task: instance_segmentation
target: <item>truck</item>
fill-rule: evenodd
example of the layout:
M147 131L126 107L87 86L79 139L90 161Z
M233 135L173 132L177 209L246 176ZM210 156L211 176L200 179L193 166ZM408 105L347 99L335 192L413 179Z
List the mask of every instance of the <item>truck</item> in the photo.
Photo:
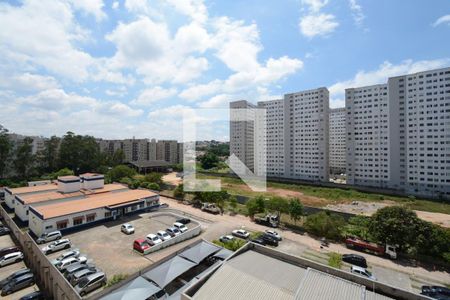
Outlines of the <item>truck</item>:
M275 228L279 226L279 221L280 219L278 215L270 214L268 214L264 216L255 216L254 219L255 223L271 227Z
M361 239L356 237L346 237L345 242L347 248L354 249L359 251L363 251L375 254L381 256L386 256L392 259L396 259L397 257L396 246L390 245L389 244L383 245L370 242Z
M205 211L214 214L219 214L220 212L220 210L215 204L211 203L203 203L201 209L203 211Z

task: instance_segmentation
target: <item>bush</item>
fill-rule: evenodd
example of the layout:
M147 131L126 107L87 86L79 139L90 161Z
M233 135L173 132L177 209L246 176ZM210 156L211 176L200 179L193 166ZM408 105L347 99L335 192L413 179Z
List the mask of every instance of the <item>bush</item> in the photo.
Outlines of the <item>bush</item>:
M146 188L157 191L161 190L160 189L160 188L159 184L152 182L146 184Z
M246 241L245 241L241 239L235 239L229 242L225 243L224 243L218 240L213 240L213 243L219 246L227 249L234 252L240 248L245 245Z
M341 230L346 224L345 220L341 216L334 214L329 214L325 212L321 212L308 216L304 225L306 231L316 236L323 237L333 240L339 240L341 237Z
M338 253L333 252L329 254L329 256L328 265L334 268L340 269L342 265L342 255Z
M110 287L110 286L114 285L127 278L127 275L125 274L117 274L115 275L107 281L106 287Z
M127 166L123 165L120 165L115 167L108 172L108 175L112 182L122 181L120 180L125 177L132 178L136 173L137 172L133 169Z

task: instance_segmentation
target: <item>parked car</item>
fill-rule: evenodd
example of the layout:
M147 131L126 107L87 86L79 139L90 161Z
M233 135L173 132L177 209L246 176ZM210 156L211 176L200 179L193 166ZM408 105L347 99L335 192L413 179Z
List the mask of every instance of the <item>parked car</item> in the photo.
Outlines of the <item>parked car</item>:
M21 261L24 257L22 252L18 251L20 252L15 252L7 254L0 258L0 267L3 267L7 265Z
M136 239L133 244L133 249L141 253L143 253L148 249L151 247L151 246L147 240L145 239Z
M450 289L446 287L440 286L422 286L422 290L421 294L432 298L442 300L446 299L450 299Z
M69 239L59 239L61 240L57 240L42 248L42 250L46 255L50 253L56 252L61 250L70 248L71 247L71 243Z
M75 286L75 290L82 296L83 296L92 291L101 287L106 284L107 278L106 280L106 275L102 272L98 272L94 274L92 274L80 280L80 282Z
M7 227L0 227L0 236L6 235L10 233L10 229Z
M367 264L366 260L363 256L355 254L345 254L341 256L343 261L362 268L367 268Z
M184 224L177 222L176 222L172 225L175 227L182 233L186 232L188 229Z
M266 242L267 245L273 246L277 247L279 244L278 240L274 238L271 235L263 234L259 237L262 239Z
M16 246L13 246L11 247L2 248L0 251L0 257L4 256L5 255L10 253L22 251Z
M163 230L157 232L157 236L163 241L165 241L171 239L171 236L165 231L161 231Z
M11 274L7 277L4 279L0 281L0 289L4 288L2 287L4 286L11 281L22 276L26 274L31 273L31 270L26 268L27 269L22 269Z
M62 272L64 272L67 268L68 267L77 263L79 263L83 264L87 263L87 258L83 256L76 258L74 257L68 258L59 262L55 265L57 269L61 271Z
M266 244L266 242L261 237L257 237L257 238L251 240L251 242L265 246Z
M175 227L169 227L171 228L167 228L166 231L171 237L174 237L179 235L182 233Z
M158 244L162 243L162 241L157 235L153 234L148 234L146 238L149 244L153 246Z
M78 262L78 263L72 265L66 268L64 272L64 276L67 278L72 274L79 271L83 269L95 269L95 266L91 264L87 264Z
M42 234L36 241L39 244L47 243L48 242L61 239L62 237L62 235L60 231L53 231L51 232Z
M54 260L52 262L54 265L61 261L67 259L67 258L76 257L74 258L79 257L80 253L78 249L72 249L74 250L67 251L63 253Z
M278 240L279 241L283 240L282 239L281 235L276 231L274 230L269 229L265 231L265 234L270 236Z
M131 224L127 223L126 224L122 224L121 227L121 231L126 234L133 234L135 231L135 229Z
M366 269L361 267L355 266L351 266L351 273L353 273L360 276L365 277L366 277L372 280L376 280L376 277L372 275L373 274Z
M98 272L98 270L91 268L86 268L73 273L67 278L71 285L74 286L78 284L82 278L86 277L92 274L94 274Z
M219 239L220 242L227 243L233 241L235 238L233 236L229 235L224 235L226 236L221 236Z
M36 291L34 292L33 292L23 296L24 297L19 298L19 300L45 300L43 293L40 291Z
M11 281L2 288L1 296L5 296L11 294L17 291L25 288L34 285L35 281L34 276L32 273L28 273Z
M250 235L246 230L240 229L236 229L238 230L233 230L232 233L233 236L238 237L243 239L247 239Z
M177 222L185 225L190 223L192 221L188 218L181 218L177 220L175 221Z

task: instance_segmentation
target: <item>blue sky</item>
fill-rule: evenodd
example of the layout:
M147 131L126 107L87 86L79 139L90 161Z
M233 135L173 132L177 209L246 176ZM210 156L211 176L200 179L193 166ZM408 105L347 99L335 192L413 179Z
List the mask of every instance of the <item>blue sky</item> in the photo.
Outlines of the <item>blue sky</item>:
M344 88L385 82L387 77L434 68L450 66L450 2L446 0L339 0L289 0L277 1L237 0L229 1L185 0L120 0L116 1L88 0L31 0L2 2L0 6L0 123L11 131L31 135L61 135L68 131L108 138L144 137L162 139L181 139L181 116L189 108L227 108L230 101L244 99L254 102L275 99L286 93L324 86L330 88L330 107L344 106ZM228 126L223 122L215 122L213 114L206 112L198 132L198 138L228 140Z

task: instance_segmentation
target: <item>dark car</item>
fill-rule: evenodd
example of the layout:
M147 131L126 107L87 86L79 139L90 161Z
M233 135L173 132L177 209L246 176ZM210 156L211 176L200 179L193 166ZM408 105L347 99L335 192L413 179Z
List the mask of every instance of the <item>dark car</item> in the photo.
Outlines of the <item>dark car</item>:
M3 257L4 255L12 253L21 251L18 247L14 246L10 247L8 247L0 249L0 257Z
M10 233L10 229L7 227L0 227L0 236L2 236Z
M3 296L11 294L17 291L25 288L34 285L35 281L34 276L32 273L28 273L11 281L2 288L2 289L1 295Z
M422 290L421 294L424 295L428 296L432 298L441 300L446 299L450 299L450 289L445 287L439 286L422 286Z
M11 274L7 277L4 279L0 281L0 289L1 289L7 284L11 281L22 276L26 274L31 273L31 270L29 269L23 269Z
M257 237L257 238L251 240L251 242L265 246L266 244L266 242L261 237Z
M29 294L22 296L24 297L19 298L19 300L45 300L44 296L41 291L37 291Z
M259 237L264 240L264 242L268 245L277 247L279 245L279 241L270 235L264 234Z
M182 218L175 221L185 225L190 223L192 221L188 218Z
M355 254L345 254L341 256L343 261L351 264L357 266L364 268L367 268L367 264L366 260L363 256Z

